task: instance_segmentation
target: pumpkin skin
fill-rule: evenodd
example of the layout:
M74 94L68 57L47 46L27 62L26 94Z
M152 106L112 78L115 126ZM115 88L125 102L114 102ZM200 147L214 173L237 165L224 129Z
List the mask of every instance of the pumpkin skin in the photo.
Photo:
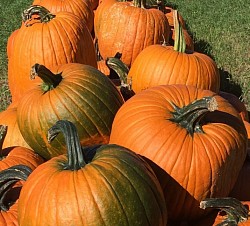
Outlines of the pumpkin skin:
M7 126L0 125L0 171L4 170L15 165L19 165L20 164L25 165L34 170L36 167L44 162L44 161L45 160L32 150L28 148L19 146L12 146L4 148L2 146L3 143L7 133Z
M167 213L163 194L159 184L151 168L137 155L131 151L116 145L106 145L91 147L86 147L82 150L76 135L70 135L65 133L66 140L68 140L68 155L62 155L49 160L34 171L31 174L25 183L20 193L18 209L20 226L28 226L43 225L45 218L47 225L97 226L108 225L127 225L148 226L146 225L165 226L167 223ZM40 208L45 204L51 210ZM66 128L68 133L73 129Z
M50 145L47 140L47 131L57 120L62 119L70 120L77 126L82 145L99 144L108 143L114 116L119 108L124 102L123 98L118 90L108 77L95 68L88 65L73 63L59 66L51 70L55 73L60 73L62 79L58 85L52 85L55 87L48 91L44 91L40 85L26 93L20 101L17 110L17 120L21 133L26 141L30 146L34 150L46 159L65 153L65 148L60 136ZM52 74L51 79L57 76Z
M142 50L139 54L132 65L128 74L128 81L132 80L132 85L131 87L134 92L137 93L150 87L160 85L177 84L181 84L195 86L201 89L208 89L214 92L218 92L220 87L220 78L219 71L214 61L208 56L204 54L196 52L188 53L182 53L174 50L172 46L158 45L152 45Z
M7 133L4 139L2 146L3 149L8 147L17 146L25 147L31 149L31 148L24 139L19 129L17 122L17 104L11 104L7 109L1 112L0 113L0 125L7 125Z
M99 30L96 34L98 41L99 49L100 53L104 60L111 56L114 56L118 52L122 54L121 59L129 68L132 65L138 54L145 48L150 45L159 44L164 41L168 42L169 38L170 28L166 16L160 10L152 8L150 9L137 6L139 1L132 2L117 2L106 8L106 13L102 15Z
M143 156L148 160L155 172L162 186L165 196L169 215L169 219L174 221L196 219L205 214L199 207L199 202L206 197L222 197L228 195L235 183L240 170L246 157L247 136L245 128L239 115L235 109L223 98L211 91L207 90L197 89L196 87L177 84L173 85L164 85L153 87L138 93L125 102L123 106L119 109L113 121L109 144L117 144L130 149ZM210 112L203 116L202 121L202 132L190 133L187 128L181 126L177 123L172 121L174 116L179 108L181 113L182 108L197 100L206 96L215 98L218 104L218 110ZM174 109L174 105L178 106L178 109ZM185 116L182 121L185 123Z
M49 0L51 1L45 0L34 0L32 4L35 5L40 5L44 7L50 11L52 13L56 13L62 11L69 12L74 14L80 18L81 18L82 22L86 24L90 32L92 32L94 23L94 13L92 9L92 6L91 1L87 0Z
M38 62L50 68L50 67L62 64L75 62L90 65L97 68L96 55L92 37L85 24L81 22L80 18L69 12L59 12L54 14L54 18L47 22L40 22L40 20L34 18L25 22L26 26L22 26L17 33L13 47L12 57L10 57L8 64L8 82L12 98L12 102L18 101L26 91L35 86L39 83L39 79L37 79L37 83L30 80L30 70L33 65ZM40 9L43 13L44 8Z

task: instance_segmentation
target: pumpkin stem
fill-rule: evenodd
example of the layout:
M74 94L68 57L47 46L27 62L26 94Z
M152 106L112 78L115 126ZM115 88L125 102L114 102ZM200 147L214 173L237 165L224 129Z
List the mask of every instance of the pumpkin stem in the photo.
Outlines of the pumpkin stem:
M248 218L248 214L249 210L238 200L234 198L229 197L226 197L222 198L209 198L204 200L200 202L200 208L204 209L208 208L212 208L219 209L227 214L227 218L220 224L218 225L238 225L238 223L246 221Z
M8 211L10 207L16 200L6 200L8 199L7 196L8 193L15 183L21 180L24 181L26 181L29 175L31 174L32 170L28 166L24 165L15 165L0 172L0 210L3 211Z
M5 125L0 125L0 158L4 157L3 156L2 152L2 148L5 137L7 133L7 126Z
M205 97L201 99L195 101L188 105L183 107L184 108L180 108L172 103L173 107L174 107L173 118L169 120L179 124L181 127L186 128L188 132L192 135L196 132L203 133L202 127L201 127L200 123L201 119L205 116L206 113L214 111L218 109L216 98L208 96L210 97Z
M31 73L30 77L31 79L35 79L35 75L36 76L40 77L43 81L43 83L41 87L44 92L46 92L55 88L62 80L62 78L61 73L57 74L52 73L50 70L43 65L38 64L34 64L31 69Z
M173 10L174 27L174 35L175 33L174 40L175 38L174 45L174 50L180 52L185 53L186 49L186 44L185 40L182 26L180 25L178 12L177 10Z
M133 0L133 4L135 7L142 8L146 8L146 0Z
M128 87L129 90L131 90L131 84L128 84L127 81L127 77L129 70L129 69L126 64L123 63L119 58L115 57L108 57L106 61L107 66L111 69L114 70L119 77L120 78L121 86L126 87Z
M64 169L74 170L78 170L85 166L86 164L84 153L82 150L79 137L75 126L72 122L65 120L60 120L56 122L56 124L51 127L48 132L48 141L51 142L58 134L60 131L64 135L66 143L68 155L68 162L64 165Z
M53 19L55 16L56 15L49 13L51 12L44 7L39 5L31 5L29 8L25 9L22 13L22 19L26 27L27 26L33 26L31 25L38 22L42 23L46 23ZM38 17L34 17L34 15L38 15ZM34 22L32 23L28 23L32 21Z

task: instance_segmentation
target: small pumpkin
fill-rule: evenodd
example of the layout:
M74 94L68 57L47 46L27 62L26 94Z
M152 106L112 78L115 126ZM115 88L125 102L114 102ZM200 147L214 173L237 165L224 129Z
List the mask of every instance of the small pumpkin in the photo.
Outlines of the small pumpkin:
M97 68L97 63L95 50L92 37L84 22L82 24L80 18L73 14L68 12L60 12L52 14L45 8L41 6L32 6L25 10L24 10L22 15L24 24L19 30L16 36L13 45L13 50L8 63L8 83L13 102L18 101L26 91L40 83L38 78L37 82L31 81L29 76L31 67L38 62L50 68L51 67L67 63L80 63L90 65Z
M162 186L165 196L169 215L169 219L175 221L197 219L206 213L199 208L199 202L203 199L210 197L220 197L227 196L232 189L245 160L247 152L247 135L245 127L236 109L226 100L217 94L209 90L199 89L193 86L189 86L178 84L172 85L159 85L137 93L123 104L115 116L112 126L109 143L123 146L145 157L151 165L155 172Z
M45 160L32 150L28 148L19 146L14 146L2 148L2 145L4 141L7 131L7 126L1 125L0 126L0 170L3 170L15 165L19 165L20 164L25 165L29 167L33 170L39 165L43 163Z
M43 225L46 218L46 224L55 226L59 225L92 226L112 225L163 226L167 225L167 212L164 197L158 181L149 165L133 152L125 148L115 145L101 145L85 147L81 147L76 128L73 123L66 120L61 120L56 122L48 132L48 140L51 142L60 132L64 135L67 146L67 155L62 155L52 158L32 172L22 188L19 199L18 209L20 226ZM43 208L45 204L47 208Z
M71 120L78 128L80 138L83 145L98 144L108 143L113 119L117 111L124 102L123 98L119 91L111 81L111 80L95 68L88 65L74 63L57 66L51 71L43 65L35 64L32 68L32 75L35 80L39 77L43 82L35 88L26 93L20 101L17 110L17 120L20 131L25 140L30 147L46 159L62 154L66 151L64 143L60 135L51 145L47 140L47 131L57 120L64 119Z
M0 171L0 225L3 226L18 226L18 199L20 191L20 190L25 182L32 171L29 167L22 165L17 165L8 168L4 170Z

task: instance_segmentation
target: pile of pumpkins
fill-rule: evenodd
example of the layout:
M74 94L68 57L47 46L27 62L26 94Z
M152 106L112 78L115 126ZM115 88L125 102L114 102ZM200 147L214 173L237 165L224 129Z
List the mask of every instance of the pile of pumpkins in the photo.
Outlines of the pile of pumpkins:
M248 140L250 136L248 113L244 104L233 94L221 91L219 71L215 62L209 56L195 51L193 41L185 26L185 21L179 12L159 1L147 0L120 1L115 0L34 0L33 4L24 10L20 19L20 27L10 35L7 45L8 67L8 80L12 101L8 108L0 113L0 148L1 152L0 171L0 225L38 226L48 225L53 226L96 226L100 225L117 226L177 226L186 225L191 226L232 225L248 225L248 207L250 199L248 176L250 167Z

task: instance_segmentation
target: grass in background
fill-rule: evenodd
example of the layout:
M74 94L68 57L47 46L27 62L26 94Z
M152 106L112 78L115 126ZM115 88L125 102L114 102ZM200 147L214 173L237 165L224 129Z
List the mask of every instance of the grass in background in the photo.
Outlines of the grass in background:
M250 40L248 36L250 33L250 1L240 0L212 0L208 1L202 0L172 0L167 2L167 5L177 9L185 19L188 29L194 38L196 51L206 53L214 59L220 69L221 75L221 90L231 92L243 99L250 111ZM0 6L1 10L0 19L0 72L0 111L5 109L8 105L10 101L10 96L7 83L7 57L6 52L7 40L10 34L21 25L21 12L34 1L29 0L0 0Z
M189 31L192 35L195 42L195 51L206 53L214 59L221 73L221 90L233 93L242 99L246 104L249 111L250 109L250 40L249 36L250 32L250 1L240 0L237 1L233 0L212 0L208 1L202 0L172 0L166 3L178 10L185 20Z

